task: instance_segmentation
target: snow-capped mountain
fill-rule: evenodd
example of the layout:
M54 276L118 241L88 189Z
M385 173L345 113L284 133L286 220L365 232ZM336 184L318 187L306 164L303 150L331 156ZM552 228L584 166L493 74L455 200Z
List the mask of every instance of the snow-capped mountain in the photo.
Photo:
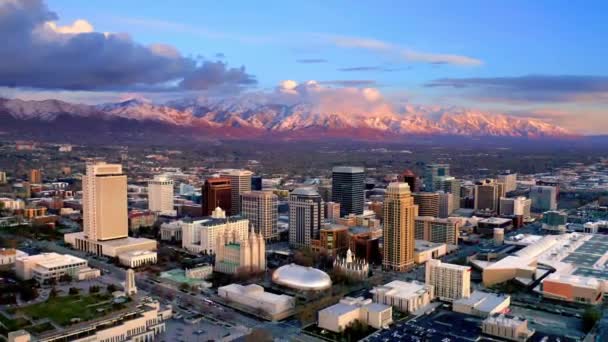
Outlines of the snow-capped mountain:
M74 104L56 100L34 101L12 100L0 99L0 114L8 115L17 120L38 120L52 123L60 115L72 116L70 121L77 121L78 117L108 120L123 119L132 122L161 124L176 128L199 129L206 128L205 132L218 136L235 128L243 132L247 130L255 131L259 135L268 134L289 135L296 132L299 137L304 137L306 132L323 132L323 136L331 137L334 132L339 132L340 137L348 136L348 132L352 132L352 138L366 139L372 136L376 137L383 135L434 135L559 137L573 135L567 130L540 120L458 108L450 108L434 106L419 106L409 105L396 110L388 107L382 107L372 112L361 113L320 111L317 106L302 103L289 105L282 104L260 103L247 99L223 100L204 99L173 101L162 105L140 100L131 100L94 106Z

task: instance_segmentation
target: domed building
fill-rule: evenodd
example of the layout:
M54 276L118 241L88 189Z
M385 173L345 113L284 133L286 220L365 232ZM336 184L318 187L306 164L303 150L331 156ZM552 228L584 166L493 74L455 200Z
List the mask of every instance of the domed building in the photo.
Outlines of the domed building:
M331 279L328 274L318 269L310 267L306 267L294 264L291 264L282 266L275 270L272 276L272 281L275 283L292 289L304 291L320 291L331 287L332 283Z

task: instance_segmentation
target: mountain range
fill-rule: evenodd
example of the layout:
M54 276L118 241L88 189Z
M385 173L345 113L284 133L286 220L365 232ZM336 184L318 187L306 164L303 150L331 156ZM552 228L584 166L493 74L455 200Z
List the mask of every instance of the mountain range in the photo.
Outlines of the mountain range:
M406 105L398 109L385 108L369 113L358 113L320 110L318 106L303 103L287 105L283 104L261 103L239 99L206 100L196 99L186 99L159 104L133 99L121 102L96 105L75 104L58 100L48 100L38 101L14 99L0 99L0 118L5 124L0 127L0 132L4 134L42 134L47 136L83 134L85 129L89 135L117 135L167 134L200 138L276 138L294 140L336 138L379 141L390 138L397 139L412 136L476 136L550 138L571 137L572 133L565 129L538 119L526 118L452 107Z

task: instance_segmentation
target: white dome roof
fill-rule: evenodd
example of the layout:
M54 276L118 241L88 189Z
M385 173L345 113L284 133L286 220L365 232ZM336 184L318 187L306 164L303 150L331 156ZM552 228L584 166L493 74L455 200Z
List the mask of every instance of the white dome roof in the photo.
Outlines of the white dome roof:
M331 287L332 283L328 274L318 269L310 267L306 267L294 264L291 264L282 266L275 270L272 276L272 280L277 284L300 290L323 290Z

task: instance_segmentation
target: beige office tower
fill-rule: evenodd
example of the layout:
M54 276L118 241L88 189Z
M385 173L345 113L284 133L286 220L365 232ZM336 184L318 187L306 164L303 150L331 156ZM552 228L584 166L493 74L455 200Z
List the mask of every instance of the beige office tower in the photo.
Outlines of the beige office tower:
M475 210L489 210L498 213L500 204L500 197L504 197L505 194L504 189L504 184L496 181L492 179L487 179L475 185L474 196L474 206Z
M463 298L468 298L470 295L470 285L471 271L470 267L452 264L443 263L439 260L433 259L428 261L427 260L425 272L425 284L434 286L435 295L441 299L451 301Z
M220 174L221 177L229 178L231 182L231 215L238 215L241 211L241 195L246 192L251 192L251 180L253 173L247 170L229 169L227 170L223 170Z
M417 193L412 194L414 202L418 207L420 217L421 216L428 216L437 217L439 216L440 196L438 192L421 192Z
M83 199L83 220L85 237L90 240L97 241L103 241L128 237L127 183L127 176L122 173L122 166L119 164L107 164L103 162L86 165L86 175L82 177Z
M241 214L248 219L255 229L256 232L260 234L266 239L278 239L278 230L277 226L278 222L278 196L269 191L250 191L242 194L241 198L242 210Z
M414 236L415 218L418 214L418 207L415 203L407 183L399 183L395 182L388 185L384 201L383 258L383 268L387 270L404 271L411 269L414 265L414 253L415 241Z
M150 211L166 215L172 215L175 213L173 199L174 201L174 184L172 180L163 175L156 175L153 180L148 182L148 207Z

